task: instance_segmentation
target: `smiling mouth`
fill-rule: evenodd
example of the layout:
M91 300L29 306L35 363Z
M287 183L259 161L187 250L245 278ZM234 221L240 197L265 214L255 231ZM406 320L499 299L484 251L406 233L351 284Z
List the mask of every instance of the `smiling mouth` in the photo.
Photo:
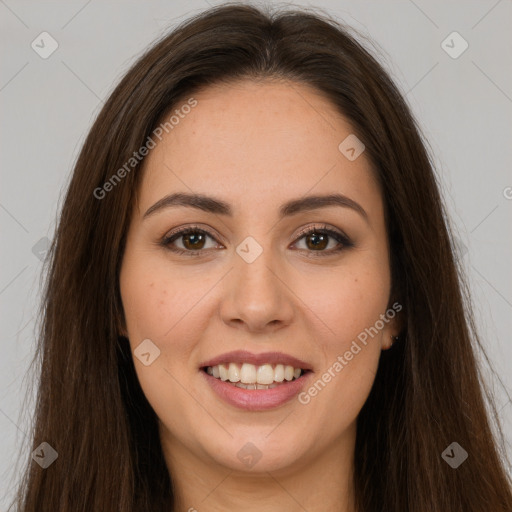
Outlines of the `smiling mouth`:
M239 388L251 390L271 389L293 381L298 379L310 371L288 365L282 364L265 364L257 366L249 363L244 363L240 364L231 362L202 368L208 375Z

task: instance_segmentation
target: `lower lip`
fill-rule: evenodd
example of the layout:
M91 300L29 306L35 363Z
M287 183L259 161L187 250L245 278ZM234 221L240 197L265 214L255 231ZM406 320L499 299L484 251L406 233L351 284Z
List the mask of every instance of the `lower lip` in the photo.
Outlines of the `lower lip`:
M306 373L297 379L279 385L274 388L269 389L251 390L240 388L216 378L201 370L207 382L216 394L222 399L233 406L250 411L260 411L267 410L278 407L289 401L301 392L311 372Z

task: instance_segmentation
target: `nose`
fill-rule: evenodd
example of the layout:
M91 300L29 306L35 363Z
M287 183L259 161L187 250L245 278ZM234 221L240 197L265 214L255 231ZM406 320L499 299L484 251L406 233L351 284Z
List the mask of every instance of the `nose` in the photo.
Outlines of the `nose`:
M294 314L294 295L283 272L278 270L270 250L264 250L255 261L248 263L236 254L234 256L234 267L226 278L225 291L221 307L221 316L223 321L230 326L256 333L271 333L291 324Z

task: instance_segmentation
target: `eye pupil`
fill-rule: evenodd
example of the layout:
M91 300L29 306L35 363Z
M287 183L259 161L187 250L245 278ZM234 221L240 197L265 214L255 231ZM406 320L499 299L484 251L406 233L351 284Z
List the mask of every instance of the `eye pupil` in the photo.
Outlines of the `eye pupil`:
M183 245L189 249L195 250L200 249L204 246L204 235L199 233L190 233L183 235ZM190 244L192 247L187 246ZM199 246L198 244L199 241Z
M327 245L327 243L328 235L320 234L316 233L312 233L306 237L308 248L319 249L324 249ZM312 246L310 246L310 241L312 242Z

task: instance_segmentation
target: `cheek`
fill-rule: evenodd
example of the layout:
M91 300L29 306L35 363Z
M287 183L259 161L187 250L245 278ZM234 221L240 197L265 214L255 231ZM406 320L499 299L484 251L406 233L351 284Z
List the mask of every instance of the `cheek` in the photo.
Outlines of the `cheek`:
M380 356L383 333L381 315L386 313L388 303L390 282L386 266L378 265L361 267L360 272L354 265L350 272L335 272L324 282L318 282L318 289L323 291L313 304L312 309L321 312L321 321L328 329L317 341L324 355L325 365L308 388L302 402L316 409L319 417L329 416L337 419L336 423L350 422L354 420L362 407L372 387Z
M185 410L184 405L191 398L180 383L184 382L190 369L191 354L194 345L190 323L198 320L194 306L199 301L201 290L184 286L178 275L170 275L169 268L164 268L156 261L145 261L141 258L126 258L122 270L120 284L127 329L137 377L146 398L158 416L167 425L179 430L183 417L178 421L179 415L173 415L168 411ZM143 340L151 340L159 350L159 354L149 365L145 365L137 356L137 348Z
M177 335L184 324L189 321L189 316L208 289L208 281L204 279L187 278L177 272L172 272L168 265L162 264L162 258L150 258L142 255L127 258L121 274L121 294L128 332L134 343L139 339L151 338L164 349L166 343L171 339L175 348L179 348L181 337Z
M385 265L375 265L371 267L367 265L358 267L354 266L346 269L338 269L315 280L315 287L316 291L313 295L310 288L307 302L313 311L317 312L322 321L328 329L330 341L326 345L332 349L343 349L345 345L355 338L363 331L374 324L386 310L389 298L390 286L389 273Z
M160 399L163 393L173 397L179 397L180 386L177 381L182 382L190 378L190 374L198 369L193 365L197 358L197 333L205 331L211 315L210 307L206 297L216 281L198 272L191 271L187 273L175 271L160 257L153 257L135 252L127 255L122 270L120 278L121 294L129 339L138 378L145 395L152 404ZM147 338L158 347L159 355L149 366L145 366L137 357L137 347Z
M134 344L140 339L150 338L157 343L161 339L164 332L172 327L172 308L169 308L169 302L174 301L173 296L174 292L166 286L164 282L158 280L156 275L148 274L138 274L134 272L129 274L125 283L121 288L123 303L130 340Z

